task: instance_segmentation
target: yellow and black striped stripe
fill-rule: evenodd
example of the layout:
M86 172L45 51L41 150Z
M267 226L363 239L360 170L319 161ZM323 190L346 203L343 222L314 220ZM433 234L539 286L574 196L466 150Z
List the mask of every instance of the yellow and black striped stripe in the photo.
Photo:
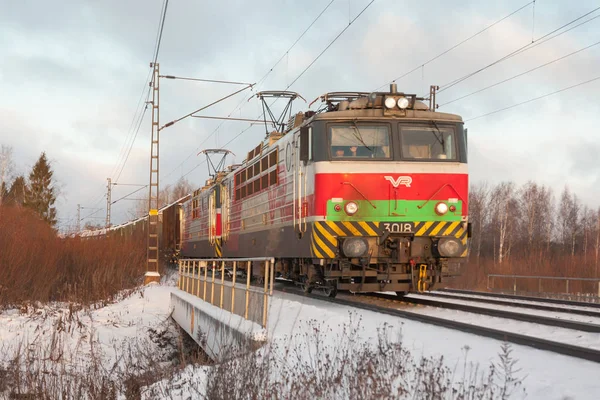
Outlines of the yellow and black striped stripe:
M376 237L381 235L379 227L380 222L352 221L324 221L320 222L314 222L311 235L311 250L313 257L320 258L335 258L338 251L338 242L337 237L370 236Z
M381 222L353 221L319 221L313 223L311 235L311 252L313 257L318 258L336 258L338 251L338 237L376 237L382 235ZM414 236L452 236L458 238L466 248L461 257L466 257L467 231L463 227L463 221L414 221Z
M215 254L216 258L221 258L222 256L222 247L221 238L217 238L216 237L214 246L215 250Z
M460 257L467 257L467 230L463 228L463 221L420 221L418 222L414 222L414 227L413 231L415 236L450 236L455 237L461 241L465 249Z

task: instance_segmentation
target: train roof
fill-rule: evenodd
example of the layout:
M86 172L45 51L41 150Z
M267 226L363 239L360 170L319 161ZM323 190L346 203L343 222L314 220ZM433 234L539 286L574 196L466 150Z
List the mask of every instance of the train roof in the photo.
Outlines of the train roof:
M323 94L313 101L311 105L320 100L321 104L313 119L339 119L370 118L413 119L438 120L457 122L463 121L461 116L455 114L436 112L435 96L437 88L432 85L429 98L419 97L415 94L409 94L397 91L396 83L390 85L390 92L331 92ZM429 106L423 101L429 100Z
M430 120L456 122L461 122L463 121L461 116L455 114L438 112L429 110L425 110L407 109L402 115L398 115L394 112L387 113L383 113L381 108L372 108L368 109L352 109L340 111L331 111L314 115L314 120L357 119L362 119L387 118L400 120L409 119Z

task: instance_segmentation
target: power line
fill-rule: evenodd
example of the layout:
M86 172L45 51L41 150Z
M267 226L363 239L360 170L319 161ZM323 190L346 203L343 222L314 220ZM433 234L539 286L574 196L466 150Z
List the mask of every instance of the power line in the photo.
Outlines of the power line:
M351 20L347 26L331 41L323 50L304 70L287 86L285 90L289 89L296 81L302 77L307 70L325 53L354 22L373 4L375 0L371 0L360 12L355 18Z
M127 151L124 158L123 163L115 180L118 181L122 173L127 162L138 134L147 111L147 103L150 97L151 91L151 87L149 87L147 91L145 103L146 103L138 120L136 130L131 132L133 135ZM153 62L156 63L157 61L161 45L164 27L169 0L164 0L163 6L159 20L159 26L157 33L153 58ZM145 81L148 82L153 71L150 71ZM144 89L142 91L142 96L140 99L140 103L143 97ZM114 173L110 175L114 177ZM138 110L140 104L138 103ZM137 115L137 108L136 113Z
M319 54L285 89L286 90L290 88L296 81L302 77L304 73L308 71L308 70L339 38L368 8L376 0L371 0L357 15L355 18L351 20L348 24ZM221 147L224 147L231 143L252 127L252 125L250 125L229 141ZM201 162L181 177L186 176L193 171L203 164L203 162ZM263 113L257 117L258 120L261 116L265 113ZM271 105L276 101L275 100ZM217 131L215 130L213 133ZM211 134L209 137L213 135ZM207 137L205 141L208 139Z
M265 74L255 85L258 88L280 63L320 18L332 4L336 0L331 0L317 16L313 20L302 33ZM196 154L202 145L216 133L225 122L223 121L203 140L195 150L191 153L177 166L173 170L163 177L164 178L169 176L178 169L195 154ZM247 100L243 99L236 106L227 116L230 117L235 112L244 104ZM181 177L184 177L192 171L190 171Z
M119 166L123 161L123 163L118 176L114 181L118 180L125 166L134 143L140 128L141 121L136 124L137 120L142 120L147 110L147 102L150 96L150 87L148 88L145 101L146 105L142 110L141 107L145 91L153 71L150 70L144 82L138 103L128 131L128 134L123 147L119 154L118 161L110 175L113 179L115 174L119 170ZM153 58L155 63L158 56L166 14L166 8L168 5L168 0L165 0L161 9L161 13L159 17L158 25L153 52ZM137 116L140 109L142 113L140 117ZM128 145L130 139L133 141Z
M115 180L116 181L118 181L128 160L129 156L131 152L136 139L139 132L148 108L146 104L138 121L137 127L134 134L125 157L124 161L120 170ZM147 102L150 96L150 89L149 89L147 94L146 101L147 104Z
M168 7L169 0L165 0L164 3L162 14L162 22L161 20L159 31L155 54L153 59L153 63L157 63L158 56L162 39L163 30L165 22L167 9Z
M116 200L111 202L111 204L113 204L117 203L117 202L122 200L129 196L138 192L148 187L148 185L145 185L126 195Z
M237 91L223 97L207 105L193 111L179 118L169 122L160 128L158 129L161 130L164 128L169 127L176 123L181 121L182 120L191 116L196 113L212 106L220 102L241 92L247 89L252 87L254 84L249 84L249 85Z
M327 10L332 4L336 0L331 0L327 5L317 16L289 48L282 55L278 60L258 82L257 85L260 85L273 70L289 53L311 28L317 21Z
M141 112L139 119L138 118L138 113L142 104L142 100L144 96L144 92L152 71L150 72L145 80L137 106L129 128L129 132L123 145L122 149L119 154L117 162L110 175L112 178L118 169L125 154L124 160L116 180L114 181L118 181L125 166L140 128L147 109L147 107L144 107ZM164 28L166 13L169 0L164 0L159 19L159 27L157 31L153 53L153 58L156 63L159 52L162 39L162 35ZM105 196L103 193L93 204L94 205L98 204ZM149 89L146 98L146 102L148 101L150 93ZM133 137L128 149L129 138ZM133 129L136 125L137 120L137 126L134 131ZM126 152L123 151L127 148Z
M562 89L549 93L527 100L510 106L506 107L471 118L464 121L466 122L471 121L488 116L494 114L513 108L535 101L556 94L578 87L595 81L600 80L600 76L594 78Z
M524 9L530 5L535 4L535 0L533 0L520 7L504 17L498 20L472 35L456 44L444 51L427 61L417 66L411 70L399 76L390 82L395 82L400 79L401 79L422 68L426 65L434 61L455 49L498 24ZM387 85L387 83L374 90L374 91L378 91Z
M440 105L439 107L442 107L484 91L509 81L525 75L529 73L537 70L569 57L576 54L586 50L599 44L600 44L600 41L563 56L550 61L528 70L483 88L470 93L449 101Z
M440 93L489 68L515 56L531 49L543 43L553 39L575 28L591 21L599 17L600 15L592 18L555 35L551 37L551 35L574 23L599 10L600 6L588 12L577 18L559 27L537 39L511 52L497 60L477 70L446 84L440 86L438 93Z
M249 125L248 127L243 130L238 134L227 142L221 147L226 147L227 145L231 143L252 127L252 125ZM181 176L184 177L188 175L199 167L206 163L206 159L205 159L199 163L189 171L185 173L185 174Z
M213 83L234 84L241 85L245 85L249 86L254 84L249 83L245 82L229 81L221 80L201 79L199 78L181 77L170 75L161 75L158 77L163 78L177 80L182 80L195 81Z

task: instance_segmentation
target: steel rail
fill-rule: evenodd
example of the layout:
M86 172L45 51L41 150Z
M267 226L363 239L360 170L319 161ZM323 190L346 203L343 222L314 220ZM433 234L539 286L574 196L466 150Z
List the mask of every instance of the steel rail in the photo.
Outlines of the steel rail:
M582 322L542 316L509 311L463 304L452 303L411 297L401 297L380 293L370 293L359 295L366 297L386 299L396 302L417 304L421 305L454 310L479 314L495 317L504 318L549 326L558 327L588 332L600 333L600 325L593 324Z
M437 291L443 292L463 294L474 295L486 297L493 297L514 299L532 301L555 304L560 304L574 306L596 308L600 308L600 303L592 303L577 301L565 300L550 298L539 297L518 295L487 292L474 291L454 289L437 289Z
M375 305L338 298L332 298L304 293L298 289L294 290L288 290L284 288L279 290L285 292L303 295L307 297L327 302L385 314L412 320L428 324L460 331L467 333L499 340L565 355L598 363L600 363L600 350L587 348L526 335L475 325L453 320Z
M600 311L575 309L571 308L566 308L549 305L524 303L507 300L487 298L478 298L456 294L449 294L443 293L430 292L426 293L419 293L419 295L464 301L501 305L520 308L527 308L555 312L560 312L579 315L596 317L600 318Z

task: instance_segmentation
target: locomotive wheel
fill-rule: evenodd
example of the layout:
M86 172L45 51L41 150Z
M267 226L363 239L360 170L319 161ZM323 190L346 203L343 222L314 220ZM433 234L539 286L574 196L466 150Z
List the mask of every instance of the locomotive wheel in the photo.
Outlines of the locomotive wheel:
M335 298L337 294L337 285L334 284L326 287L323 287L323 291L325 295L331 298Z
M301 283L302 281L301 285L303 292L309 294L311 293L314 287L310 283L309 279L307 277L303 277Z
M396 293L398 297L404 297L409 293L406 291L397 291Z

